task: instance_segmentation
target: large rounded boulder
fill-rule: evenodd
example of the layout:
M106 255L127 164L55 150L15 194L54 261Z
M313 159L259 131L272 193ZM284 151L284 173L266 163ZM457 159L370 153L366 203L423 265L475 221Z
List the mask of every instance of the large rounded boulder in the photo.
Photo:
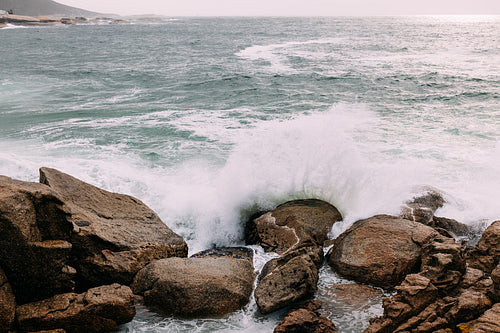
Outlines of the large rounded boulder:
M298 247L300 244L312 241L321 247L327 238L329 233L334 223L342 220L341 214L335 207L328 203L317 199L307 199L305 200L296 200L287 202L279 206L272 211L264 214L250 221L247 225L247 244L255 244L260 245L267 251L273 251L281 254L294 247Z
M434 229L417 222L386 215L378 215L355 223L335 240L334 244L327 255L329 265L342 276L361 282L382 287L391 287L400 283L408 273L419 271L422 252L422 247L434 239L438 234Z
M221 316L240 309L248 303L256 276L251 260L212 256L208 255L197 258L170 258L154 261L141 270L135 278L132 287L134 293L143 296L145 304L153 307L164 313L188 317Z

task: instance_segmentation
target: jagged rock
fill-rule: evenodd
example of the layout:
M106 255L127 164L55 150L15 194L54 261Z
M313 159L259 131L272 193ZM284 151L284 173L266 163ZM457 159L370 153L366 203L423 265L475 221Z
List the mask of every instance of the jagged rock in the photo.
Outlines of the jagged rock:
M492 308L488 310L475 321L469 333L500 333L500 303L496 303Z
M135 278L132 287L135 293L144 296L144 301L146 305L152 306L165 313L179 315L187 317L212 316L221 316L239 309L248 303L253 288L253 284L256 276L252 263L247 259L236 259L221 257L204 257L202 258L170 258L154 261L141 270Z
M323 251L321 247L310 246L290 250L278 258L273 259L266 263L262 270L259 282L254 293L257 304L261 313L267 314L313 296L317 289L318 275L318 270L323 260Z
M430 279L434 286L438 288L443 296L448 291L458 286L462 277L466 270L466 263L463 254L463 250L460 244L453 239L440 236L438 236L433 241L423 245L422 262L420 274Z
M51 298L17 307L17 320L20 331L24 332L37 331L41 329L48 330L63 329L69 332L103 332L118 331L118 325L131 321L135 315L135 309L133 301L133 294L129 287L114 284L112 285L102 286L93 288L82 294L69 293L56 295Z
M130 284L136 273L152 260L174 256L187 257L187 245L183 239L167 227L154 212L139 200L127 195L113 193L100 189L54 169L40 168L40 182L49 186L64 200L71 213L66 217L72 224L73 232L70 241L73 246L75 266L78 272L79 283L82 288L99 285L108 284L115 282L126 285Z
M472 287L472 288L461 290L459 295L456 297L457 301L447 314L447 317L450 323L457 323L469 321L476 318L487 310L492 306L492 302L488 296L487 297L489 287L484 288L478 287Z
M290 311L274 330L274 333L305 333L303 332L312 333L335 333L336 331L335 325L328 319L322 316L316 311L321 305L313 301L301 308Z
M471 267L467 267L465 273L462 278L460 285L461 288L466 289L471 287L475 285L481 280L485 278L485 273L479 269L475 269Z
M481 238L476 246L468 255L467 262L471 267L480 269L489 274L500 262L500 221L495 221L485 230Z
M346 231L339 236L335 241L327 256L329 265L341 275L360 282L382 287L390 287L396 285L402 281L406 274L417 271L419 267L423 245L433 240L439 234L433 229L420 223L386 215L378 215L355 223Z
M225 258L240 259L244 259L249 260L253 265L253 252L251 249L243 247L220 247L218 248L202 251L192 255L190 258Z
M315 199L308 199L306 200L294 200L281 205L272 211L264 214L248 223L247 228L247 244L256 244L260 245L267 251L273 251L281 254L294 247L300 246L301 243L313 241L320 246L322 246L334 223L342 220L342 216L336 208L327 202Z
M71 235L72 225L66 220L69 212L61 197L46 185L15 180L0 175L0 254L0 264L3 268L12 286L17 302L21 304L46 298L62 292L69 292L73 290L75 270L69 265L72 246L68 241Z
M403 206L400 215L403 218L416 222L427 224L432 221L435 212L438 208L442 207L445 201L441 194L433 190L431 190L424 195L414 198Z
M13 326L15 317L15 312L16 304L14 294L10 285L2 269L0 269L0 332L7 332L11 330Z
M460 284L456 284L455 280L450 279L448 287L440 286L439 290L428 280L431 286L438 292L430 297L413 298L419 302L415 303L400 292L410 289L403 285L396 287L398 294L391 299L384 300L384 313L383 317L371 320L371 324L366 332L437 332L441 330L453 331L457 324L466 322L478 317L493 304L488 295L492 287L492 281L480 270L468 268ZM418 281L428 279L422 275L428 273L427 264L422 264L423 271L412 276L418 277ZM456 268L447 261L448 265L437 265L432 268L440 268L442 272ZM450 250L447 245L442 251L443 254ZM461 327L469 327L468 323L458 325ZM460 266L460 257L457 257L457 262ZM435 274L428 274L433 280ZM438 284L444 281L438 278ZM446 242L451 241L447 238Z
M394 297L384 299L383 303L384 311L384 315L380 318L370 319L370 325L365 331L365 333L386 332L396 332L397 327L416 314L418 314L437 299L438 293L438 289L433 285L429 279L417 274L408 274L402 284L396 287L397 293Z
M447 313L451 307L453 307L457 303L455 299L440 299L428 306L422 311L411 318L394 330L394 332L413 332L417 333L430 332L440 332L438 331L451 332L445 330L448 326L448 320L446 319Z

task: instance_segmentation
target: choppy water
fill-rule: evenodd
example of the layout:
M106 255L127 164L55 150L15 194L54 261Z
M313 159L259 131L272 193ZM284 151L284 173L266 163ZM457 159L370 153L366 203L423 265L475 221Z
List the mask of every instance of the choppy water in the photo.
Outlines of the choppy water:
M340 209L346 221L334 227L333 238L356 220L378 213L398 213L401 203L418 193L426 184L444 191L448 203L437 213L467 223L488 222L500 218L500 16L415 17L335 18L187 18L161 21L154 24L61 26L0 29L0 174L35 182L39 166L54 167L108 190L135 195L151 206L172 229L187 239L191 253L215 245L241 245L244 217L257 209L271 208L289 199L316 197L330 202ZM184 320L160 317L144 310L133 323L123 327L123 331L194 332L271 332L283 313L265 317L258 314L253 301L246 309L224 319ZM343 332L360 332L367 318L380 312L381 307L331 315ZM326 267L322 272L323 285L339 280ZM267 257L256 249L260 266Z

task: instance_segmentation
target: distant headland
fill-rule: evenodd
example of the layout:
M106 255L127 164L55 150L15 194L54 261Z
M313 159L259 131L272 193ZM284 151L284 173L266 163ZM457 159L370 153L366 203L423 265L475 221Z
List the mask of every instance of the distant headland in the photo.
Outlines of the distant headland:
M112 14L103 14L60 4L54 1L48 0L0 0L0 28L8 24L15 25L34 25L39 26L61 24L76 24L105 23L114 24L129 23L128 21L114 17Z
M63 17L67 16L72 17L82 17L93 18L104 15L100 13L90 11L82 9L61 4L51 0L0 0L0 9L7 12L11 11L11 14L36 17L41 16L50 16Z

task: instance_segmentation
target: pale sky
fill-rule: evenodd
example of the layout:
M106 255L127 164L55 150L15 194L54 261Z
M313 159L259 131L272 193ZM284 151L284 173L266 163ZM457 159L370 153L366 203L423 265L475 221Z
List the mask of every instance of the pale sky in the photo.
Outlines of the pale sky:
M154 14L170 16L317 16L368 15L414 15L429 14L433 15L442 14L473 14L500 15L500 0L56 0L57 2L76 7L103 13L113 13L121 15L146 14Z

